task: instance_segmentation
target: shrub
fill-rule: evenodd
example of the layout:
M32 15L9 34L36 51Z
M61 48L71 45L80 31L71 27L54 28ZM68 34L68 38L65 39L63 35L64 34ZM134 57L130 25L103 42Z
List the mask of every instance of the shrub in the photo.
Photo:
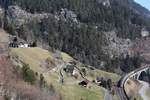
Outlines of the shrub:
M5 95L4 96L4 100L11 100L11 98L9 96Z
M31 83L29 84L34 84L36 80L36 77L34 72L30 69L29 65L25 64L24 64L22 68L22 74L23 78L25 81Z
M110 91L112 86L112 81L113 80L109 79L107 81L107 86Z
M54 86L52 85L54 84L50 84L49 86L49 90L51 93L55 93L56 91Z
M40 87L43 88L41 87L45 86L46 83L44 78L43 74L40 74Z
M87 69L83 68L81 70L83 73L85 77L87 74L86 70Z

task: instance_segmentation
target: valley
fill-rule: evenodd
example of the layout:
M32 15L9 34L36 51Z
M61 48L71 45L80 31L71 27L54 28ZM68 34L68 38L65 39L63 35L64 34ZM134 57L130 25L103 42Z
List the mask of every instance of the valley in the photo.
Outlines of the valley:
M149 89L150 79L150 11L145 8L134 0L0 0L0 100L149 100L150 88Z

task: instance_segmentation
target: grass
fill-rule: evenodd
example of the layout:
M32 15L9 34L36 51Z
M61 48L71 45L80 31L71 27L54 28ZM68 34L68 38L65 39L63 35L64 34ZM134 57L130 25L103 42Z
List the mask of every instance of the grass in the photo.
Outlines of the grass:
M67 85L69 84L65 85L67 84L61 85L58 81L58 75L59 74L55 73L51 75L48 75L44 74L45 78L48 82L49 83L53 84L53 86L54 86L56 90L60 92L63 98L63 100L80 100L82 98L84 100L103 100L104 92L105 91L101 90L103 89L95 85L92 85L91 89L86 89L88 88L81 87L76 84L71 84ZM66 76L65 78L65 82L67 80L69 80L71 79Z
M7 36L9 36L6 32L1 29L0 30L0 42L8 42L9 41L9 37Z
M59 72L54 72L50 74L45 72L44 72L43 68L40 67L41 63L42 62L48 58L55 61L52 53L47 51L40 48L15 48L11 49L11 54L17 56L18 56L19 59L30 66L31 69L36 72L41 73L44 75L46 82L53 85L57 91L59 91L62 96L63 100L81 100L81 98L84 100L103 100L104 96L104 92L102 88L97 86L93 84L92 83L92 87L89 89L81 87L76 84L67 84L62 85L58 82L59 76ZM93 80L91 79L95 79L96 76L101 76L110 78L114 81L118 80L119 78L119 76L115 74L111 73L108 73L104 71L98 70L94 70L86 69L87 71L87 78ZM65 62L68 62L74 58L71 57L67 54L62 52L61 54L62 58ZM75 80L74 78L68 77L66 74L65 76L65 81L71 82L74 81L81 81L79 80ZM82 66L78 65L79 68Z
M71 61L72 59L73 61L73 58L67 54L63 52L61 52L62 59L67 62Z
M92 79L98 76L99 77L109 78L112 79L113 82L115 82L121 77L118 75L113 73L109 73L101 70L87 70L88 72L87 71L88 75L87 75L89 79Z
M14 48L10 51L13 51L10 53L17 55L21 61L23 61L25 63L30 65L31 69L37 72L43 73L41 72L45 71L40 67L41 63L47 59L48 58L52 58L51 53L47 51L40 48L18 48L16 49Z
M70 90L73 92L69 92L65 94L65 100L71 100L71 99L72 98L72 100L76 100L80 100L81 98L85 100L96 100L103 99L103 95L101 90L99 89L101 88L96 88L92 87L95 89L90 89L82 88L76 85L72 86L62 86L62 90L64 90L61 92L65 93L67 88L67 90ZM71 96L71 98L70 97L68 96Z
M58 89L62 95L64 100L80 100L82 98L84 100L102 100L103 98L103 96L104 94L102 89L96 86L94 86L90 89L88 89L81 87L77 85L65 85L55 84L54 86L55 86L57 91Z

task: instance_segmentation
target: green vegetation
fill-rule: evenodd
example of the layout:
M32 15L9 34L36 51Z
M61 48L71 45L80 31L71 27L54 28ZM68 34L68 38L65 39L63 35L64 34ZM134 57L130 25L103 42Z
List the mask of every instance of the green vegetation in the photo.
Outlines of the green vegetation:
M16 30L19 36L27 41L29 36L33 37L28 39L34 41L42 41L47 44L51 47L67 53L78 60L85 64L89 64L97 68L102 69L100 65L102 60L109 64L111 67L104 68L104 70L109 71L114 71L114 69L118 69L119 65L116 66L109 63L110 59L102 50L102 46L107 45L104 33L110 31L114 30L119 37L123 38L127 38L134 39L141 36L141 30L144 26L148 31L150 28L150 22L149 18L145 17L142 11L145 12L145 9L139 6L135 7L135 3L128 0L109 0L111 6L104 6L101 2L101 0L33 0L13 0L12 4L18 5L28 12L33 13L41 13L45 12L53 15L43 19L39 22L35 19L31 20L30 22L23 25L18 29ZM67 19L67 14L61 15L61 9L65 8L69 11L73 11L76 15L79 23L75 23L72 21ZM134 8L138 8L142 14L137 14ZM10 30L12 31L16 28L11 25L7 25L13 27L5 30ZM64 16L59 19L61 20L56 20L55 16ZM14 33L13 31L9 33Z
M101 67L100 64L102 60L112 67L105 66L104 70L109 71L114 71L114 69L118 69L119 65L110 65L111 58L110 58L102 51L102 46L107 45L104 33L110 31L115 30L117 36L123 38L127 38L134 39L141 36L141 29L144 28L150 32L150 19L145 14L149 12L137 4L130 0L108 0L111 5L105 6L103 5L102 0L11 0L11 4L17 5L21 7L25 10L30 13L50 13L50 16L39 21L35 18L28 23L24 24L21 26L16 28L15 24L17 24L16 20L10 21L6 19L5 21L5 29L11 34L16 34L25 40L29 41L33 41L42 42L42 44L47 44L51 47L65 52L69 54L73 57L85 64L88 64L96 67L97 68L102 69L102 65ZM78 22L76 24L71 20L67 19L67 14L61 15L61 9L67 9L67 12L73 11L74 14L76 14ZM60 18L60 20L56 20L55 16ZM0 2L3 8L2 2ZM27 38L31 36L33 38Z
M46 84L43 74L40 74L40 78L39 82L41 89L43 86L44 88Z
M29 65L25 64L24 64L22 68L22 74L23 78L25 81L30 83L33 84L35 83L36 79L35 73L30 69Z
M46 50L44 50L40 48L19 48L17 49L12 49L11 53L15 56L16 55L18 56L20 60L24 62L25 64L29 64L30 68L36 72L43 73L44 69L44 68L39 67L42 65L40 63L44 62L48 57L49 59L52 58L52 53L51 53Z
M16 35L16 29L15 31L16 28L14 24L15 23L9 23L7 18L4 18L4 22L5 22L4 24L4 28L8 33L12 35Z
M94 87L90 89L83 88L79 86L75 85L70 86L66 85L68 86L59 86L60 90L61 93L64 99L65 100L81 100L81 98L84 100L103 100L103 95L104 97L103 90L102 89L98 87ZM69 91L66 91L67 90Z
M120 61L121 65L120 63L122 71L127 72L127 73L134 70L135 69L139 68L141 66L141 62L142 62L144 58L143 58L138 54L134 55L136 56L130 57L128 54L126 58L122 58L117 60Z
M101 4L98 0L90 1L92 0L33 0L35 1L27 0L17 0L13 1L14 4L18 4L20 6L24 9L32 13L39 12L44 12L55 13L57 10L57 12L61 10L61 8L66 8L75 12L78 16L78 18L81 22L90 24L97 25L100 27L100 30L110 30L114 28L117 28L118 32L118 35L125 38L125 37L134 38L138 36L140 36L139 30L135 30L138 28L128 22L130 18L131 22L131 23L136 24L141 26L144 25L148 28L150 26L148 22L150 22L150 20L149 19L144 17L139 14L136 13L130 9L130 6L137 9L142 13L146 12L147 13L145 9L134 3L131 6L131 1L127 0L121 1L123 0L112 0L110 1L111 7L106 7Z
M52 57L52 53L42 49L38 48L16 48L11 50L11 55L17 55L20 60L28 64L29 64L30 68L35 72L41 73L43 74L39 76L39 80L40 79L42 83L43 81L44 80L45 80L48 87L51 90L59 92L61 95L63 100L81 100L79 99L83 98L83 100L103 100L104 92L102 88L97 86L98 85L92 84L91 87L89 89L78 86L78 82L82 80L82 78L79 78L79 80L74 79L73 77L69 77L68 75L64 74L64 83L63 85L59 83L59 72L46 73L48 72L46 71L40 70L38 69L42 69L39 62L41 62L49 57L53 60ZM85 68L86 70L86 77L90 80L92 80L96 78L96 76L99 76L111 78L113 81L113 82L119 79L119 76L115 74L106 72L104 71L98 70L96 69L92 71L92 70ZM67 61L64 62L68 62L73 59L73 58L68 55L69 54L62 53L62 58ZM83 67L80 66L83 64L77 64L78 67L82 69ZM93 73L93 76L90 76L89 72ZM56 61L55 59L54 62ZM44 76L44 79L43 78Z
M4 96L4 100L11 100L11 98L9 96L5 95Z

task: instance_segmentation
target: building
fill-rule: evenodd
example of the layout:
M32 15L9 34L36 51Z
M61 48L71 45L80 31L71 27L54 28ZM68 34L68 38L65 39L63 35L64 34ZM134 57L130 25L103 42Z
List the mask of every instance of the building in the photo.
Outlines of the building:
M145 29L143 28L141 32L141 36L144 37L148 37L149 36L149 32Z
M32 45L30 45L24 41L23 40L19 40L16 36L12 37L11 37L9 45L9 47L16 48L27 48L31 46ZM21 41L21 42L20 43L20 41Z
M77 84L81 86L87 87L90 82L89 80L84 80L80 82Z

